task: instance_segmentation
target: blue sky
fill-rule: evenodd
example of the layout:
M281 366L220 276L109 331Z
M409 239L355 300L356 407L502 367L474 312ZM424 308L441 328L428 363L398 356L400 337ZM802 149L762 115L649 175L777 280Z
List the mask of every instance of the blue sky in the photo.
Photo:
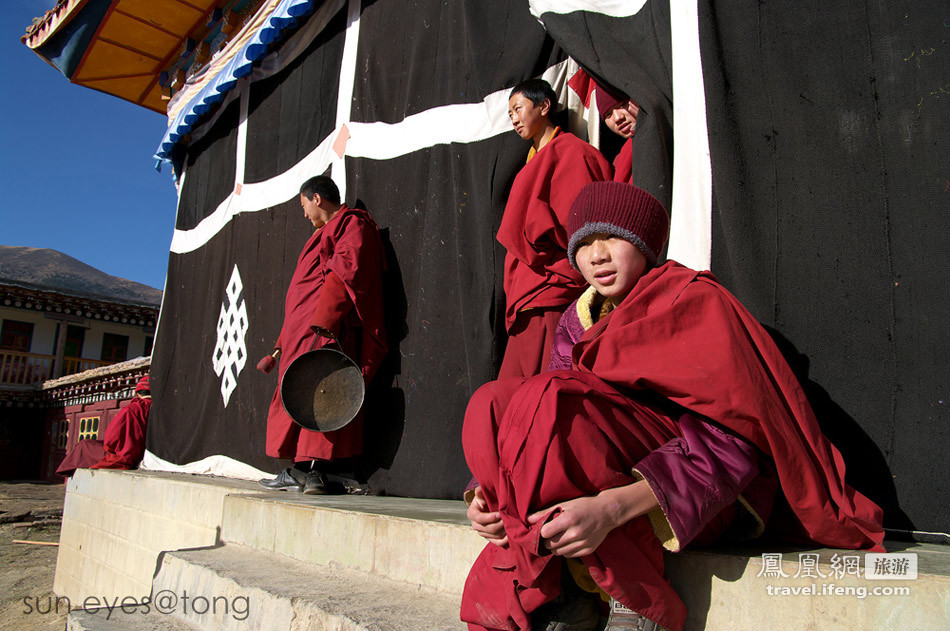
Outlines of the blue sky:
M111 96L69 83L60 72L47 64L19 40L29 23L54 5L56 0L1 0L0 5L0 80L3 86L0 101L0 245L24 246L56 249L110 274L163 289L174 223L177 197L169 166L157 173L152 156L166 128L166 117Z

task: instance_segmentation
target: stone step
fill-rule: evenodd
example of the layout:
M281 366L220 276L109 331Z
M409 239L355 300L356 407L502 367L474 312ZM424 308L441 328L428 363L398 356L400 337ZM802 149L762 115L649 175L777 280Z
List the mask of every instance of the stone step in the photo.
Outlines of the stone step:
M391 631L463 631L466 627L459 619L459 598L432 589L411 585L339 566L318 565L232 543L213 548L165 552L152 585L152 606L206 631Z
M109 599L157 595L165 588L181 599L202 597L198 607L229 604L229 618L202 628L285 629L307 628L298 620L322 619L333 631L464 628L456 621L464 577L484 543L469 527L463 502L383 497L314 497L284 492L261 492L255 483L176 474L79 470L68 488L55 591L77 603L89 596ZM729 629L867 629L900 623L900 628L931 631L944 630L950 615L950 546L886 542L889 552L913 553L919 562L917 579L869 580L862 574L872 561L863 552L790 549L757 542L746 547L702 549L666 555L668 577L688 607L686 631L719 631ZM248 616L267 607L284 612L281 625L234 620L233 598L248 595ZM228 559L236 577L183 566L192 556ZM401 627L362 615L380 609L399 607L403 621L412 621ZM445 627L416 622L433 612L444 616ZM854 557L862 572L845 571L844 557ZM405 603L423 607L420 612L405 613ZM241 581L244 575L255 577L253 585ZM224 542L223 548L194 550ZM152 581L161 566L160 583ZM184 548L191 551L160 552Z
M91 610L77 610L70 613L67 617L66 631L198 631L195 627L183 621L152 610L146 612L142 607L134 609L130 608L122 609L118 608L111 611L107 609Z
M253 492L260 488L255 482L194 475L136 471L79 469L68 481L53 591L75 603L81 603L90 597L107 599L111 602L127 597L141 599L148 596L156 566L156 559L162 551L182 548L214 545L218 540L224 498L230 493Z
M462 501L360 496L309 496L298 493L269 492L254 494L231 494L224 498L220 540L279 554L302 561L323 565L334 564L384 578L415 584L459 596L469 569L486 543L471 527Z

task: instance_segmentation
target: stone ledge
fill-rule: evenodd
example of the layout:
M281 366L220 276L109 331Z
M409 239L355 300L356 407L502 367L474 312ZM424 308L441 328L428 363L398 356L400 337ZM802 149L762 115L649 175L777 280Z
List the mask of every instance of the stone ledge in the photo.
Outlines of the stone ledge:
M120 607L110 612L108 609L90 610L77 610L70 613L67 618L66 631L198 631L195 627L183 621L152 611L146 613L142 610L136 611L129 609L130 614L123 612Z
M747 546L709 550L696 550L666 555L667 571L671 583L684 600L688 612L686 631L773 628L804 629L866 629L887 628L893 622L895 628L934 631L945 629L945 621L950 619L950 548L931 544L884 543L890 552L915 552L918 556L918 578L914 580L869 580L864 578L865 551L796 548L776 546ZM830 561L835 555L860 557L860 575L835 573ZM779 573L771 577L764 567L762 553L783 555L776 568ZM800 563L798 554L817 556L817 563L812 569ZM875 588L893 592L906 590L910 593L874 594Z
M153 584L153 599L173 599L177 603L174 615L201 629L228 631L258 630L263 631L378 631L463 631L466 627L459 619L459 600L438 592L336 566L326 566L307 563L234 544L227 544L217 548L166 553ZM192 607L187 612L186 595Z
M315 496L273 492L251 495L230 495L225 500L221 536L223 542L241 544L303 561L325 565L331 563L386 578L429 587L446 593L460 595L469 568L483 547L485 542L470 528L462 501L431 500L385 497L335 496Z
M463 502L382 497L314 497L284 492L262 492L257 483L183 474L96 471L95 480L83 478L90 472L79 472L67 495L57 592L79 602L82 596L61 592L61 584L102 596L132 588L128 576L118 567L109 568L81 552L96 549L90 539L104 536L90 525L70 521L70 505L76 510L88 500L104 506L119 497L119 506L137 496L135 489L148 489L153 509L172 512L161 516L168 529L177 521L193 524L195 508L202 498L220 506L220 536L212 539L230 542L223 547L283 567L311 567L316 572L357 572L362 581L396 580L407 593L433 593L450 599L457 615L457 602L467 570L484 543L468 526ZM912 581L875 581L852 575L835 576L830 565L833 555L857 555L864 559L864 552L751 546L690 551L666 555L669 577L688 607L687 631L786 627L833 629L876 628L899 622L900 628L931 630L944 628L943 621L950 619L950 546L886 542L889 551L917 553L919 578ZM817 555L816 567L825 577L797 576L799 553ZM784 576L769 578L762 573L764 552L783 554L780 569ZM128 521L109 525L116 540L136 541L137 525ZM210 545L210 539L188 542L170 535L166 541L180 547ZM871 592L875 587L911 589L909 594L878 595ZM305 596L309 587L296 583L297 596ZM239 548L234 543L259 547L265 552ZM205 505L203 519L211 519L213 508ZM155 569L154 559L150 559L148 581Z

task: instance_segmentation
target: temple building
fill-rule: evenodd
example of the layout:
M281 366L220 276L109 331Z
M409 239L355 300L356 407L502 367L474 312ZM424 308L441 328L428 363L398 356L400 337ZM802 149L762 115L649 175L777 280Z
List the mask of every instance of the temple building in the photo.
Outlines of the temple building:
M81 430L77 424L69 435L63 409L68 405L93 403L92 398L122 400L129 380L147 370L157 323L162 292L146 286L110 276L52 250L0 246L0 437L0 479L49 478L67 446L82 437L98 437L99 422ZM133 360L128 370L114 370L109 367ZM116 373L130 373L127 379L115 380ZM98 396L82 398L95 392Z
M186 468L197 463L236 463L272 475L286 465L264 454L265 420L276 382L252 369L259 358L272 352L295 259L310 233L300 216L299 186L307 177L329 172L348 205L369 209L382 231L388 262L385 301L390 351L366 400L369 479L376 490L400 497L457 498L469 480L459 441L464 410L473 390L496 376L505 345L504 250L495 238L515 176L529 152L506 116L510 89L526 78L541 77L552 83L565 129L597 145L600 122L577 71L614 87L639 105L631 181L665 202L672 219L667 256L694 269L708 269L766 326L800 379L824 429L848 462L849 482L885 508L885 527L911 531L944 528L950 497L940 463L945 452L950 338L940 329L948 309L944 23L927 3L766 3L751 8L720 0L612 2L607 0L63 0L28 27L24 43L73 82L167 115L167 132L156 140L155 158L174 174L179 200L151 371L153 393L145 463ZM19 351L51 356L38 370L57 374L57 347L62 344L62 371L75 350L70 324L61 318L62 334L53 346L55 324L44 316L28 352L24 324L3 334ZM105 341L94 310L82 307L84 356L102 362Z

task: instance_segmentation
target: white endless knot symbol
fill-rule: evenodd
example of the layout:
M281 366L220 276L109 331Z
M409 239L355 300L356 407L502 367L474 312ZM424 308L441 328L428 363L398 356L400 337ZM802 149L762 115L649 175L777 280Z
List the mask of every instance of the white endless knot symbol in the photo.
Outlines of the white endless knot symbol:
M226 408L231 395L237 385L238 377L245 366L247 357L245 339L248 328L248 321L245 301L243 295L243 286L237 265L235 265L226 292L226 297L222 304L217 325L217 342L212 358L214 371L221 379L221 393Z

